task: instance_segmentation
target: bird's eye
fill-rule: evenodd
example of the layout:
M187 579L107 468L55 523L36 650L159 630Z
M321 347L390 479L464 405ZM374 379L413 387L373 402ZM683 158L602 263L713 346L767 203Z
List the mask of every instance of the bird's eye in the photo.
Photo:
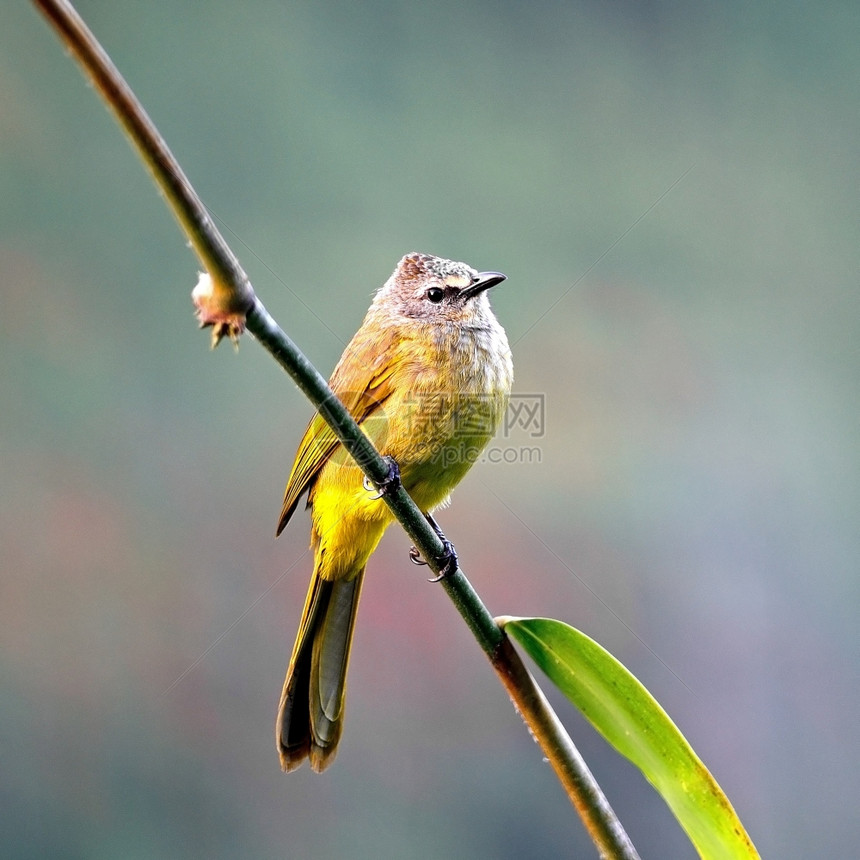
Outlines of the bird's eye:
M434 303L439 303L443 300L444 296L444 291L440 288L436 287L432 287L427 291L426 296L428 300Z

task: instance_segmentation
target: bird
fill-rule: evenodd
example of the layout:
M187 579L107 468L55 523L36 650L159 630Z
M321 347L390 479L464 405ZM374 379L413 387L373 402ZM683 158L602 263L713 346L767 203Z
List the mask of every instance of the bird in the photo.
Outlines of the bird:
M401 259L389 279L376 291L364 321L345 349L329 380L331 389L388 462L391 485L399 481L442 538L446 551L442 573L456 567L456 555L433 519L432 511L447 504L450 494L492 438L504 414L513 382L512 357L506 334L491 309L487 291L507 278L497 271L480 272L465 263L413 251ZM369 483L318 412L312 419L300 443L286 487L277 535L283 531L305 494L310 515L313 570L278 709L276 741L283 771L293 771L307 759L313 771L322 772L334 759L343 728L346 679L357 610L367 563L393 517L387 504ZM412 559L421 563L413 547Z

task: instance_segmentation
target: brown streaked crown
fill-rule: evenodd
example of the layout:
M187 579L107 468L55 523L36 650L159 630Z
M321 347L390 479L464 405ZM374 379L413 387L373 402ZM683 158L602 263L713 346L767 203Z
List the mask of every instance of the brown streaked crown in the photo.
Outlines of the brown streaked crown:
M401 259L396 270L398 277L403 280L424 280L428 277L442 281L447 277L462 275L470 278L477 272L466 264L424 253L412 252Z

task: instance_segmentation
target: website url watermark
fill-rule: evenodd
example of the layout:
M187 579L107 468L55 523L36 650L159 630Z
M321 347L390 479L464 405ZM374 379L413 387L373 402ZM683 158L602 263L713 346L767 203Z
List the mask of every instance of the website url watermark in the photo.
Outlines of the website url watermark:
M537 465L543 463L543 449L537 444L511 444L519 437L526 437L528 443L544 437L546 430L546 402L544 393L512 393L504 414L496 429L495 437L510 444L487 444L487 437L491 435L494 398L490 395L472 397L465 401L439 394L425 396L411 405L420 405L420 410L411 416L414 420L419 414L423 422L433 416L437 427L443 422L449 422L450 437L440 444L438 437L428 445L429 459L444 468L459 463L482 463L512 465Z
M536 465L543 463L543 448L535 441L546 437L546 399L543 393L511 393L506 405L501 395L464 395L458 392L434 391L416 393L400 402L396 415L387 413L387 402L366 405L368 415L362 423L362 428L380 452L387 453L392 433L396 432L399 441L395 447L408 449L410 460L437 463L441 469L461 463L517 464ZM334 462L350 462L349 456L342 450L334 453ZM329 436L321 436L319 444L325 446L334 444ZM343 397L343 400L361 402L362 396Z
M541 446L508 446L504 447L490 446L480 453L479 462L483 463L513 465L517 464L532 465L538 465L542 463L543 452Z

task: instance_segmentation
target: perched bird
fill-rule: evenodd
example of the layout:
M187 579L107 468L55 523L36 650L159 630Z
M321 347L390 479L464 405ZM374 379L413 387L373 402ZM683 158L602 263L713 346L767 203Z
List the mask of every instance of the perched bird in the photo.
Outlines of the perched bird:
M406 491L436 527L429 513L448 501L449 495L493 436L505 410L512 383L512 360L506 334L491 310L487 290L506 279L498 272L478 272L466 264L413 252L402 258L388 281L377 292L361 326L345 350L331 377L330 387L396 471ZM366 565L393 516L380 494L369 488L361 472L319 414L315 414L300 444L286 489L278 534L285 528L305 491L312 524L313 573L283 689L276 726L276 739L283 770L294 770L308 757L313 771L322 772L333 760L343 727L346 678L357 607Z

